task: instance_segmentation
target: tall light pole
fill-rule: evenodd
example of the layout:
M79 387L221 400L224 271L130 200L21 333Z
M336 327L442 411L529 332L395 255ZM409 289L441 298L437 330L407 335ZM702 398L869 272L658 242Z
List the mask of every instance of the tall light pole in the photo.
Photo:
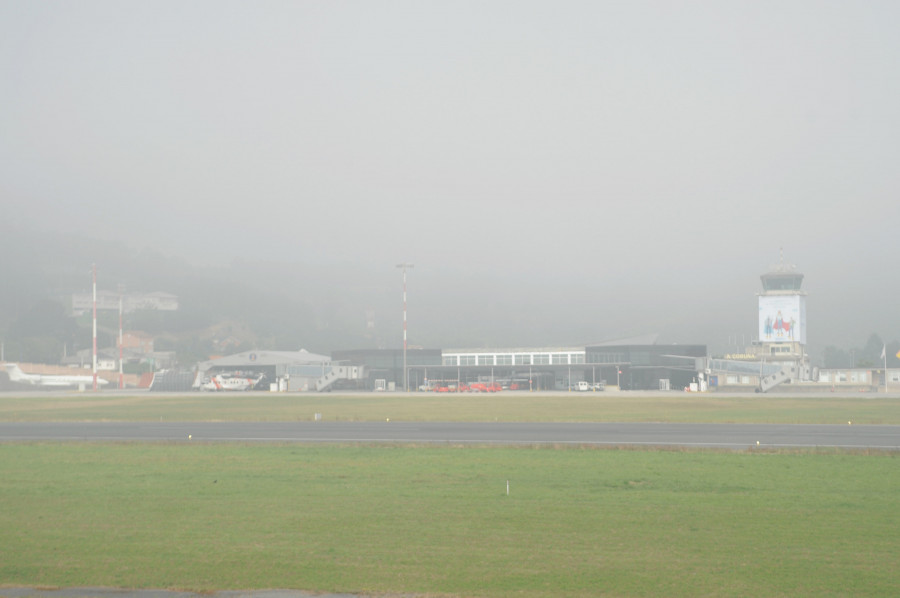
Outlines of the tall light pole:
M402 269L403 279L403 380L404 390L408 392L407 348L407 270L415 266L410 263L401 263L395 267Z

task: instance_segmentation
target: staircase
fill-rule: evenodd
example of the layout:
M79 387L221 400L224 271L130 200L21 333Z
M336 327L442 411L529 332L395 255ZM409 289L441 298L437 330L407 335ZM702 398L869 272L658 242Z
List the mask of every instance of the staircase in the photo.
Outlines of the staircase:
M153 378L149 387L149 391L166 392L173 392L190 391L192 389L196 375L192 372L172 371L164 371L153 373Z
M359 366L339 365L337 366L332 366L329 371L317 380L315 384L317 392L321 392L327 389L338 380L356 380L364 377L364 366Z
M756 391L764 393L778 385L795 378L799 378L800 369L797 364L793 364L782 367L782 369L775 373L761 378L759 387Z

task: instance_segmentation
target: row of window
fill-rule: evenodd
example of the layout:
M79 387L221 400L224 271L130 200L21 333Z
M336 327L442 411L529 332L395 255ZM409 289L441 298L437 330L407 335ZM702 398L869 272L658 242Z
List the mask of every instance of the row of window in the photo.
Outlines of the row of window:
M793 348L790 346L771 346L770 349L770 354L778 354L780 353L789 354L793 352Z
M446 366L466 366L485 365L489 366L502 365L562 365L585 364L585 357L583 352L565 353L503 354L473 354L443 355L442 364Z
M613 352L598 352L590 354L591 363L609 363L613 364L625 362L624 354Z
M824 383L852 383L869 384L869 379L868 372L862 371L836 371L832 372L826 371L820 371L818 381ZM726 383L730 385L737 384L751 384L751 376L726 375ZM900 372L891 372L889 378L891 382L900 382ZM756 383L754 378L752 383Z
M843 382L862 383L868 383L868 373L863 371L855 371L847 372L839 371L835 372L821 371L819 375L819 382L832 382L839 383Z

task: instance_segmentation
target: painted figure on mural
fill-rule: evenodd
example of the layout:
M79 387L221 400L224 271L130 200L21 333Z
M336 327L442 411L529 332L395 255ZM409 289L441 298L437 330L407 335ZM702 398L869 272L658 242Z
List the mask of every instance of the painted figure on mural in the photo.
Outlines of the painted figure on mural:
M783 320L782 312L779 310L776 316L774 326L776 333L777 337L782 337L782 333L784 321Z

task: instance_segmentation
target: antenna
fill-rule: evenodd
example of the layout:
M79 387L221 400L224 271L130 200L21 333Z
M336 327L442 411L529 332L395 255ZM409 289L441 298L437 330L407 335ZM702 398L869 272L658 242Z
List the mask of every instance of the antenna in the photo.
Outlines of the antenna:
M123 297L124 289L121 283L118 285L119 295L119 329L118 346L119 368L119 388L120 390L124 389L123 360Z
M407 269L414 268L413 264L404 262L395 267L402 269L403 279L403 383L404 391L408 391L409 377L407 367Z
M92 389L95 393L98 388L97 347L97 278L96 263L92 264L92 296L93 300L92 319L92 343L93 347L92 352Z

